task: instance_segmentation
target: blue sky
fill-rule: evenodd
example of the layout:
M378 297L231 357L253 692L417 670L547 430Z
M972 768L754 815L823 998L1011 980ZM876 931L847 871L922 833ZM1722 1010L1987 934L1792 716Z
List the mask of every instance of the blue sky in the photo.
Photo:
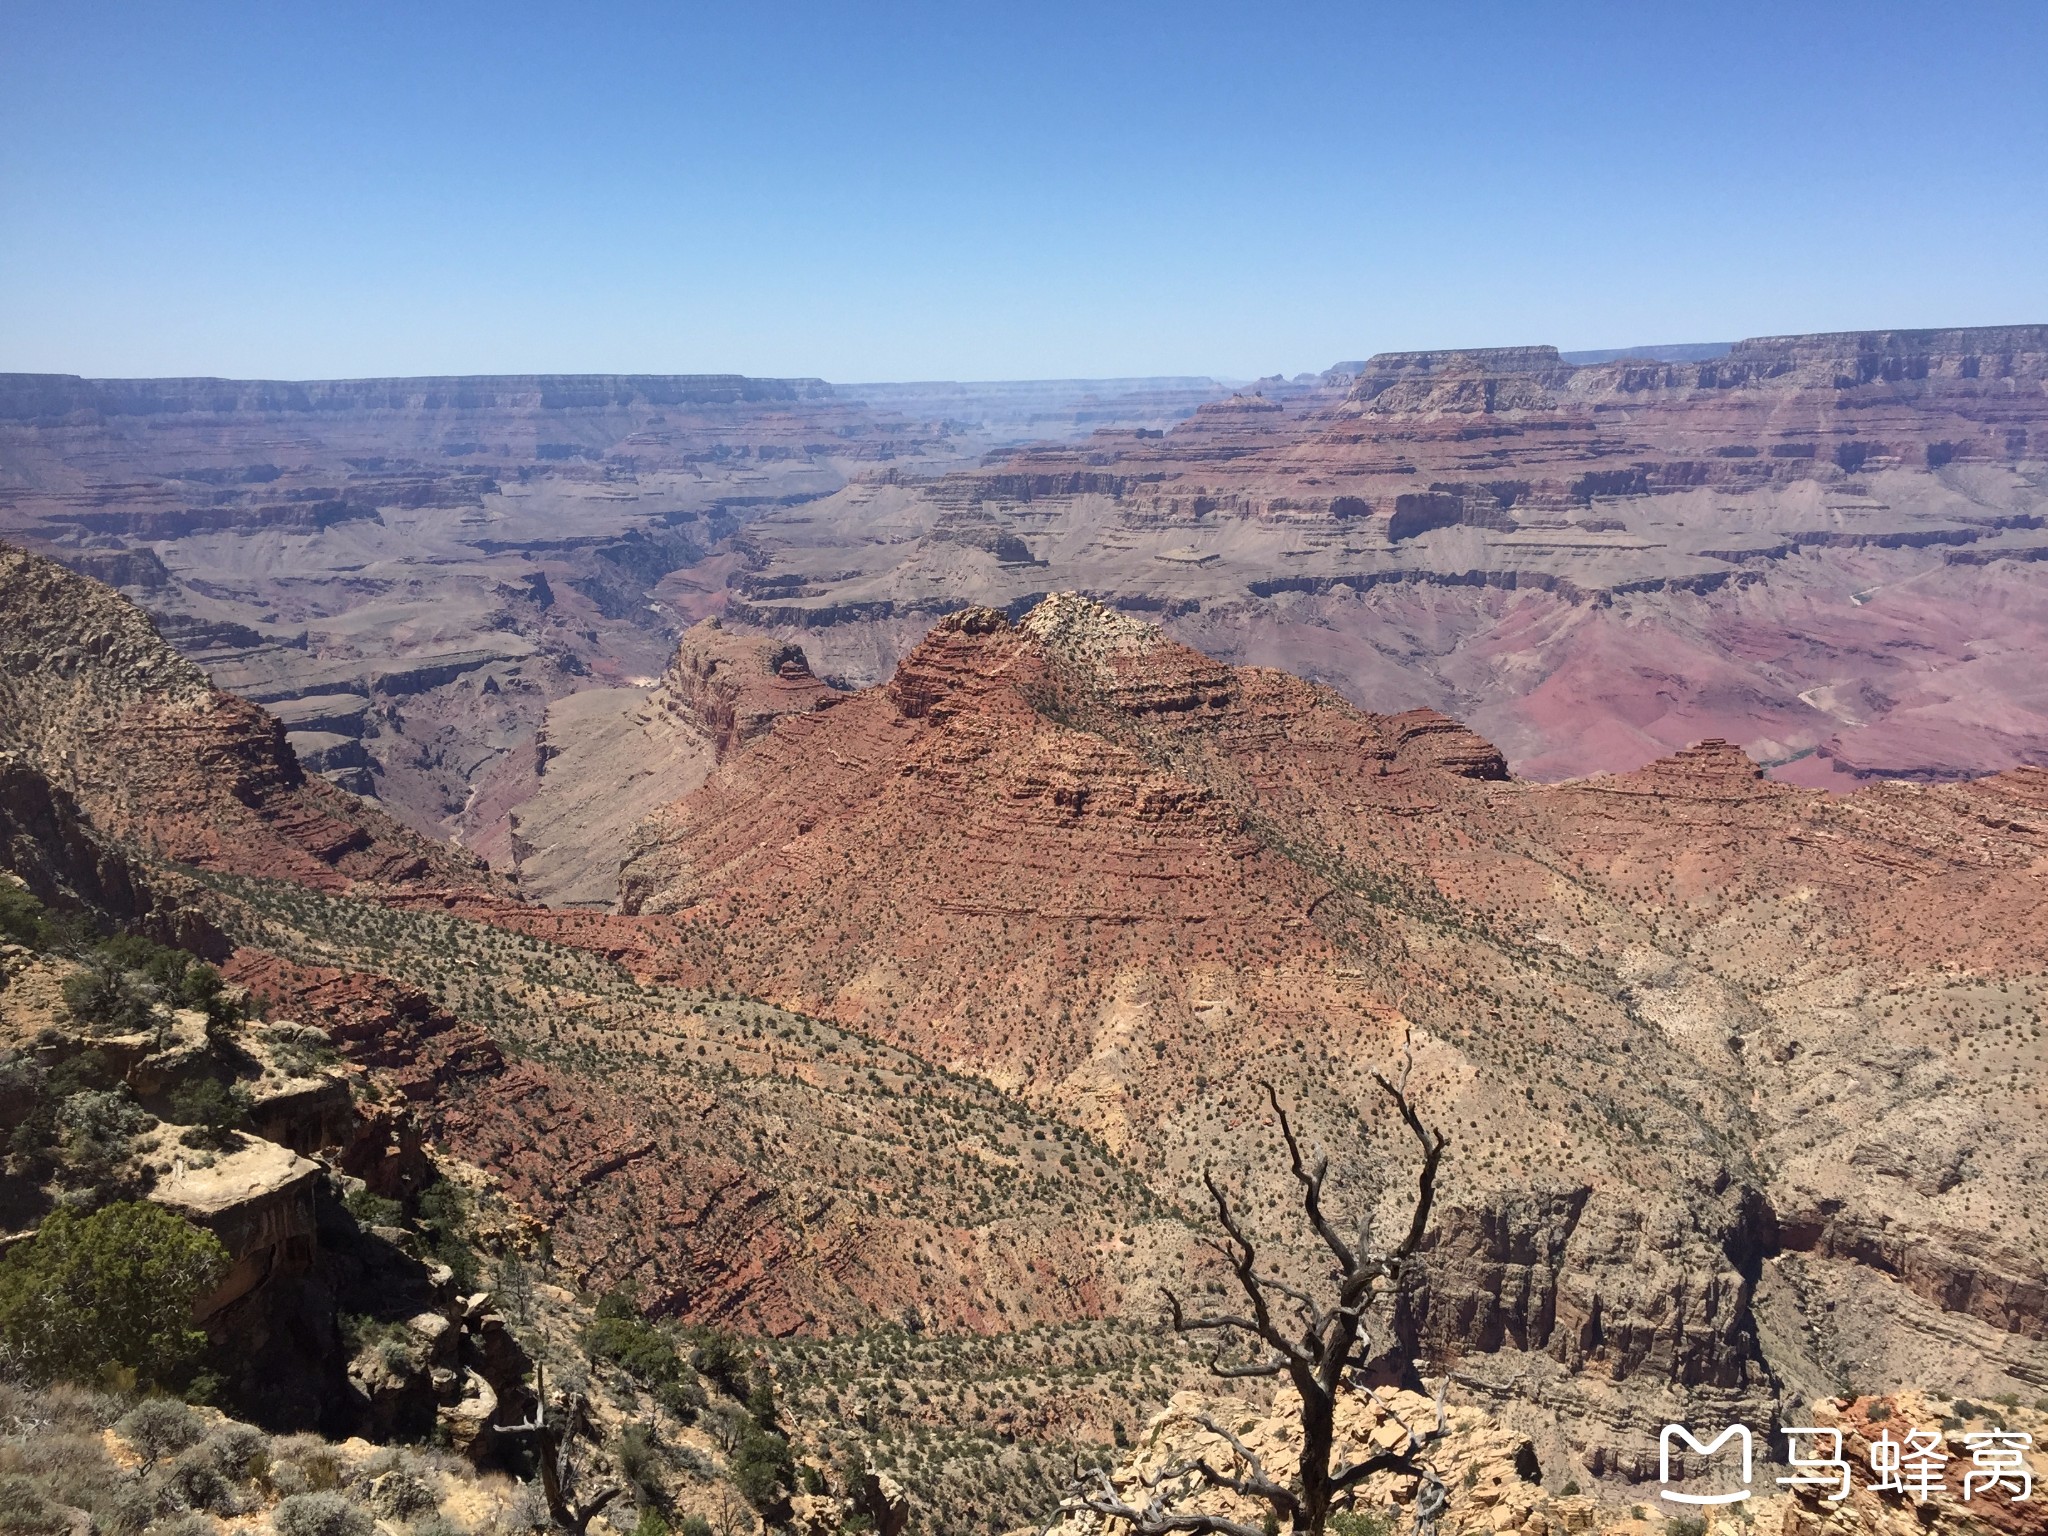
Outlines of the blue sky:
M2048 321L2048 3L1710 3L881 5L141 3L0 0L0 370L295 377L510 371L729 371L851 380L1295 372L1393 347L1551 342L1570 348L1824 329Z

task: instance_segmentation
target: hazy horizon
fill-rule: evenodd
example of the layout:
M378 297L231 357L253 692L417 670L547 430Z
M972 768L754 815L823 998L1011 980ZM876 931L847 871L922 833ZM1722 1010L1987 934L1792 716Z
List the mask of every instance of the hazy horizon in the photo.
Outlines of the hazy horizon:
M10 10L0 36L0 369L115 377L331 378L520 373L732 373L876 381L1292 376L1379 351L1550 342L1568 350L1613 350L1641 339L2020 323L2048 312L2047 9L2013 3L1939 12L1903 5L1524 8L1313 7L1255 16L1221 6L952 10L782 5L730 11L633 4L568 18L541 8L207 5Z

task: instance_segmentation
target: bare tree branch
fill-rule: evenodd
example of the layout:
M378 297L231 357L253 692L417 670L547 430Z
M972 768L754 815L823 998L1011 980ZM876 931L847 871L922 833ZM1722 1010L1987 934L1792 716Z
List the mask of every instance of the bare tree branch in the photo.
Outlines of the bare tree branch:
M584 1403L580 1393L566 1394L560 1416L549 1418L544 1366L536 1366L536 1402L531 1417L523 1423L502 1427L500 1434L533 1438L544 1493L552 1520L573 1536L584 1536L591 1520L624 1492L621 1486L609 1483L587 1500L577 1499L570 1447L582 1427Z
M1319 1155L1311 1167L1305 1167L1302 1151L1289 1118L1279 1101L1277 1091L1271 1082L1262 1082L1262 1086L1277 1119L1288 1150L1293 1175L1302 1187L1304 1210L1310 1223L1337 1260L1341 1270L1347 1274L1359 1266L1353 1249L1344 1242L1323 1214L1321 1207L1322 1186L1327 1174L1327 1158Z
M1165 1292L1169 1324L1178 1335L1214 1334L1250 1345L1250 1358L1230 1364L1219 1346L1208 1366L1219 1379L1288 1377L1298 1397L1302 1442L1294 1476L1281 1484L1239 1437L1205 1415L1195 1422L1231 1446L1233 1467L1221 1470L1204 1458L1170 1465L1141 1478L1144 1503L1130 1502L1105 1469L1079 1471L1047 1529L1066 1513L1088 1512L1124 1524L1134 1536L1259 1536L1256 1528L1228 1517L1190 1512L1182 1506L1203 1486L1262 1503L1298 1536L1324 1536L1332 1506L1378 1472L1415 1477L1418 1536L1427 1536L1448 1495L1426 1460L1445 1432L1442 1388L1436 1396L1436 1426L1420 1435L1376 1396L1371 1401L1401 1426L1402 1442L1333 1471L1336 1408L1350 1384L1346 1374L1366 1368L1373 1342L1365 1320L1391 1291L1427 1236L1447 1137L1426 1125L1407 1094L1414 1065L1412 1043L1405 1038L1397 1076L1372 1075L1422 1152L1406 1233L1393 1249L1375 1249L1370 1213L1359 1219L1356 1242L1346 1242L1323 1207L1330 1162L1320 1149L1310 1158L1273 1084L1261 1083L1284 1139L1305 1222L1336 1261L1333 1299L1327 1302L1276 1275L1259 1273L1257 1245L1209 1168L1202 1175L1224 1237L1205 1244L1228 1264L1247 1305L1246 1312L1188 1315L1178 1294ZM1274 1316L1276 1299L1290 1310L1301 1332L1291 1338Z

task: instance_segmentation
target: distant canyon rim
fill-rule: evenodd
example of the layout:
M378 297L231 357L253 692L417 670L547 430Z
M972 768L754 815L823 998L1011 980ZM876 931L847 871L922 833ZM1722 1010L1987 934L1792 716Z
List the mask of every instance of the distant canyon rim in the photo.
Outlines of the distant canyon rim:
M1078 592L1151 620L1208 655L1319 680L1372 711L1433 707L1497 743L1517 776L1546 780L1629 769L1709 736L1732 740L1780 781L1844 791L1882 778L1940 782L2048 760L2048 683L2037 663L2048 613L2048 325L1761 338L1730 344L1568 355L1546 346L1395 354L1236 387L1201 378L855 387L719 376L464 378L297 383L0 376L0 535L119 587L219 686L265 704L306 766L432 835L456 838L545 900L610 906L626 826L707 775L717 750L648 752L684 632L714 616L728 642L759 635L799 652L812 688L880 683L941 615L973 603L1018 616L1049 592Z

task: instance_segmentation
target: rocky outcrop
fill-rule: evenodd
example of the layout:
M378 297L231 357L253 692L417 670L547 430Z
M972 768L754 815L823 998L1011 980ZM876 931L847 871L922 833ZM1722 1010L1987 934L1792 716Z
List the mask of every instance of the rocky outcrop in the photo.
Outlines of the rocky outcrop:
M707 619L685 633L648 702L653 711L682 729L708 739L717 761L741 744L763 734L779 715L814 709L834 697L834 691L812 674L801 647L726 632L717 618Z
M316 1246L315 1184L322 1172L315 1163L271 1141L249 1137L234 1149L203 1157L181 1158L152 1186L148 1198L214 1233L230 1256L231 1267L219 1287L197 1305L198 1317L206 1320L273 1279L311 1268Z
M1983 1473L1971 1499L1964 1500L1963 1475L1976 1469L1970 1437L1996 1425L2035 1441L2039 1410L1987 1412L1976 1405L1917 1393L1822 1399L1805 1411L1805 1424L1840 1437L1839 1454L1849 1470L1846 1496L1830 1478L1779 1471L1782 1442L1752 1430L1754 1452L1746 1487L1730 1477L1725 1487L1740 1494L1739 1515L1701 1522L1717 1536L1753 1529L1791 1536L1827 1536L1856 1531L1892 1536L1992 1531L2004 1536L2032 1536L2048 1528L2038 1497L2018 1497L2023 1481L1988 1488ZM1638 1533L1646 1527L1645 1490L1579 1487L1579 1467L1479 1409L1453 1405L1444 1410L1441 1436L1422 1457L1443 1498L1434 1526L1449 1536L1565 1536L1569 1533ZM1112 1484L1130 1503L1142 1505L1154 1490L1186 1489L1170 1508L1226 1516L1257 1527L1267 1514L1264 1504L1223 1490L1198 1490L1197 1479L1161 1475L1200 1460L1225 1471L1243 1465L1226 1439L1200 1422L1205 1417L1227 1428L1272 1472L1289 1466L1298 1452L1300 1432L1284 1395L1268 1409L1251 1408L1239 1400L1182 1393L1148 1424L1138 1446L1111 1469ZM1420 1393L1383 1391L1340 1398L1337 1458L1340 1465L1437 1427L1437 1407ZM1940 1465L1930 1499L1879 1490L1869 1451L1883 1437L1898 1446L1908 1431L1932 1432ZM1369 1519L1401 1521L1411 1517L1420 1487L1416 1476L1387 1473L1363 1481L1354 1508ZM1051 1530L1095 1533L1111 1527L1086 1512L1066 1515ZM1838 1448L1824 1433L1802 1440L1800 1454L1824 1459ZM2023 1467L2032 1480L2043 1476L2040 1453L2022 1450ZM1642 1443L1651 1463L1657 1459L1656 1429ZM1704 1462L1691 1475L1712 1475Z
M1127 1503L1143 1506L1154 1493L1179 1492L1167 1505L1177 1511L1218 1515L1258 1528L1270 1515L1265 1502L1225 1490L1200 1488L1183 1470L1202 1460L1222 1471L1244 1464L1240 1455L1205 1419L1229 1430L1277 1482L1286 1483L1301 1453L1299 1421L1287 1411L1295 1401L1284 1391L1271 1407L1255 1407L1241 1400L1182 1391L1146 1424L1135 1448L1111 1469L1111 1482ZM1444 1412L1443 1432L1424 1461L1447 1499L1437 1528L1461 1536L1520 1530L1537 1533L1593 1530L1594 1501L1558 1493L1531 1440L1470 1407L1451 1407ZM1333 1466L1348 1466L1437 1428L1438 1405L1415 1391L1349 1392L1338 1399ZM1416 1475L1377 1473L1358 1484L1353 1507L1383 1518L1409 1519L1421 1484ZM1084 1511L1067 1514L1048 1528L1066 1536L1113 1531L1115 1525Z
M500 1071L504 1058L495 1043L474 1025L464 1023L424 994L383 976L291 961L259 950L237 950L223 966L223 974L272 1008L318 1018L349 1061L378 1071L380 1078L410 1102L431 1102L456 1079Z

